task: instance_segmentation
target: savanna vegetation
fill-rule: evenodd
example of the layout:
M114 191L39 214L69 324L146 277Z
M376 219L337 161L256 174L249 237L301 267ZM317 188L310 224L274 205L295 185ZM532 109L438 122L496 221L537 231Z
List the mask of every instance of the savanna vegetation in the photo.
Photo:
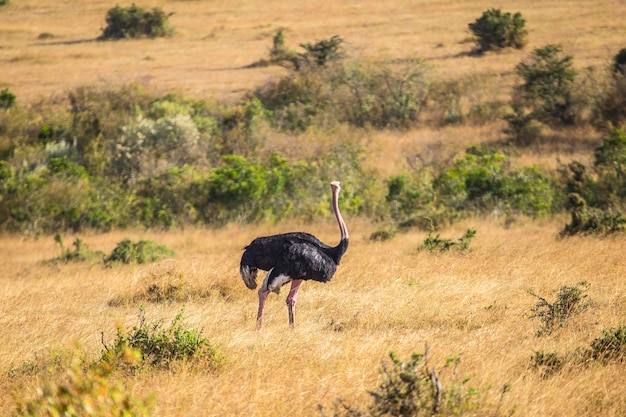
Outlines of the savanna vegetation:
M468 415L623 415L626 411L623 392L625 352L623 263L619 255L626 227L626 87L623 31L612 8L583 4L564 10L558 2L490 9L425 1L418 10L399 2L387 5L384 12L405 17L385 22L376 4L308 6L297 13L278 0L261 11L252 3L154 1L130 6L93 2L80 15L81 31L50 22L77 19L66 7L14 1L1 4L0 57L10 68L0 79L0 226L5 268L0 366L0 415L298 415L369 416ZM290 333L275 311L262 335L253 333L254 299L237 280L239 250L254 236L299 227L314 232L330 243L336 238L330 213L328 182L342 181L341 207L351 230L351 246L335 280L327 286L308 285L299 305L299 327ZM612 34L569 39L580 31L556 33L555 20ZM302 21L302 13L319 18L319 27ZM590 10L583 18L573 10Z

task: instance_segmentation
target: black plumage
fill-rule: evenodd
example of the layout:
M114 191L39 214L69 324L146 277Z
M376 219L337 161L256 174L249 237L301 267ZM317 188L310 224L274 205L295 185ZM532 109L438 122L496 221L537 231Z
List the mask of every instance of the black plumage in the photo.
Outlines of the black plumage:
M259 269L269 271L259 289L259 309L257 319L258 329L262 327L262 319L265 301L269 292L279 293L281 287L291 281L291 288L287 301L290 325L294 325L294 309L299 286L305 280L312 280L320 282L328 282L334 275L343 255L347 250L349 238L347 229L338 207L339 182L331 182L333 210L339 226L341 235L339 244L333 247L322 242L313 235L303 232L294 232L256 238L246 247L242 256L240 266L240 273L247 287L254 290L257 286L256 278Z

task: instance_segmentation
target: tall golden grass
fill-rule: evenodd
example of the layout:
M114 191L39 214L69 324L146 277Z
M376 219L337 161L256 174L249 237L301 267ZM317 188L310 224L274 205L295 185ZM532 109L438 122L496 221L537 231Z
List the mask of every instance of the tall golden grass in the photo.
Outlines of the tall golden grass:
M460 371L484 394L494 411L505 383L512 387L504 396L500 415L549 416L626 416L624 363L590 367L572 366L545 380L529 366L533 351L571 353L601 335L602 329L626 322L626 265L623 260L624 237L555 239L565 221L519 222L507 229L497 219L471 220L443 232L447 237L458 238L468 226L479 231L469 253L436 255L416 251L426 234L412 231L387 242L370 242L367 237L377 226L360 219L349 219L351 245L334 279L326 285L307 283L300 292L295 331L288 329L284 295L269 299L264 332L254 332L257 295L246 289L237 274L241 248L255 236L294 229L306 229L331 244L339 237L333 221L310 225L232 226L218 230L183 230L164 233L128 231L80 236L93 249L110 252L123 237L152 239L176 249L179 257L154 264L105 268L98 260L66 265L42 262L61 254L53 239L0 236L0 415L11 415L15 400L34 396L38 380L9 378L8 370L76 344L96 358L102 348L101 337L114 338L117 324L136 325L139 306L131 298L153 279L167 277L167 271L210 296L182 302L146 304L147 318L171 320L185 304L185 321L203 331L225 356L224 368L214 374L195 370L143 372L128 379L129 390L138 394L155 393L159 416L315 416L320 404L328 410L339 396L349 403L364 406L377 383L379 366L391 350L405 358L429 345L432 364L441 364L451 355L462 353ZM106 1L68 1L14 0L0 11L0 88L8 87L23 104L43 96L62 95L75 86L145 83L158 90L179 92L187 96L228 101L240 98L246 91L285 71L275 67L247 69L247 65L267 56L275 30L284 29L290 46L339 34L346 40L351 55L375 58L423 57L429 60L435 78L448 79L474 74L496 74L510 84L512 69L532 48L558 42L575 58L575 67L604 66L624 44L626 12L622 1L502 1L496 6L506 11L520 11L527 21L530 43L526 49L472 58L467 26L492 5L468 0L363 2L311 1L142 1L141 8L160 7L169 13L178 33L169 39L96 42L107 10L116 4ZM361 139L368 152L366 163L386 177L413 165L416 155L431 162L446 161L468 145L497 139L499 126L465 126L440 129L430 128L401 133L371 132ZM527 317L536 300L528 291L552 298L560 287L588 280L592 307L551 336L537 337L538 321ZM521 163L553 165L557 155L585 157L579 150L547 148L517 156ZM288 138L272 144L281 151L289 149ZM575 133L585 139L593 134Z
M0 237L3 269L0 288L1 310L0 355L0 415L11 415L16 385L22 398L35 394L37 379L10 378L6 372L57 350L70 349L76 342L95 359L102 349L101 334L111 342L119 323L129 328L137 324L138 303L116 303L172 271L181 281L210 295L182 302L146 303L147 319L171 321L184 305L187 325L202 330L226 359L218 373L191 370L143 372L129 378L129 389L139 395L156 394L159 416L196 415L315 416L320 404L329 411L337 397L360 407L369 402L367 391L376 389L379 368L391 350L405 358L430 346L430 364L442 366L446 358L461 353L460 373L487 398L487 410L495 410L503 385L511 385L500 410L526 416L623 416L626 411L624 363L588 367L573 363L547 380L531 367L531 357L536 350L567 355L585 347L604 330L626 321L626 266L622 260L626 237L556 239L560 222L528 223L506 229L495 220L469 221L443 233L448 237L460 237L467 226L479 231L468 253L434 254L416 249L426 236L421 231L401 234L389 242L370 242L371 224L350 218L351 245L334 279L328 284L306 283L300 293L295 330L289 330L283 294L269 298L264 332L255 332L256 292L247 290L238 276L238 262L242 246L258 235L293 229L308 229L330 244L339 237L333 222L306 226L292 225L245 227L234 226L221 230L189 230L165 233L116 233L82 236L90 248L109 252L122 237L153 239L174 248L180 256L154 264L106 268L98 261L70 264L53 264L41 262L58 256L60 251L52 238L28 239ZM588 280L591 307L549 336L537 337L541 322L528 316L537 301L528 291L553 300L559 288Z

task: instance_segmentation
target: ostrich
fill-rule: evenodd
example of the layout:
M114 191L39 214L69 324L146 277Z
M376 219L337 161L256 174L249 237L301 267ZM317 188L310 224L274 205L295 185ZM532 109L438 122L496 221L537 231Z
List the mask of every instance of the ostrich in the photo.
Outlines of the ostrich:
M332 247L323 243L313 235L303 232L294 232L255 238L245 249L240 262L240 273L245 284L250 289L255 289L257 285L256 279L258 268L268 272L258 292L259 304L257 319L257 329L261 330L263 322L263 314L266 300L270 292L279 293L282 286L291 282L291 288L286 300L288 310L290 327L294 328L295 316L295 306L299 288L304 280L312 280L327 283L334 274L340 261L348 246L348 231L340 212L338 204L338 196L341 188L338 180L330 183L332 194L332 206L340 231L340 241L337 246Z

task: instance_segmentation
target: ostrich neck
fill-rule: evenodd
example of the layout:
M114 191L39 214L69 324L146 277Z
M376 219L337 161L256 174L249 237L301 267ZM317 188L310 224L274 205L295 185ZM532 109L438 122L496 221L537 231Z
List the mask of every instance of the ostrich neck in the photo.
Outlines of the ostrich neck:
M332 202L333 210L337 221L339 226L341 237L341 242L349 238L348 230L339 209L338 199L339 189L333 189Z

